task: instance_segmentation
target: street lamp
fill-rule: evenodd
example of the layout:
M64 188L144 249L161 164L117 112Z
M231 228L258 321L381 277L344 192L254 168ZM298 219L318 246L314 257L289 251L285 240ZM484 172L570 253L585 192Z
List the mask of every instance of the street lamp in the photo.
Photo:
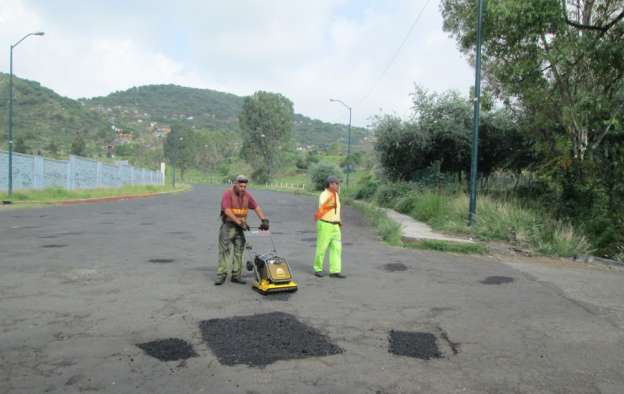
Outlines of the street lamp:
M330 98L329 101L332 102L336 102L342 105L349 110L349 115L348 135L347 152L347 158L346 179L346 189L349 190L349 175L352 166L350 161L351 143L351 124L352 112L352 108L339 99Z
M8 175L8 195L11 196L13 187L13 173L12 169L13 143L12 121L13 113L13 49L23 41L30 36L43 36L45 32L34 32L26 35L14 44L10 46L10 68L9 91L9 107L8 126L9 152Z

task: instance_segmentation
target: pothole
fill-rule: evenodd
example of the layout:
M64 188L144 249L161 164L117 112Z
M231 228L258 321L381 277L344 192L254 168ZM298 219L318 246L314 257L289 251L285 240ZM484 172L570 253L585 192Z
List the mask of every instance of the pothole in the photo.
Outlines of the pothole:
M69 245L63 244L48 244L40 246L43 248L61 248L66 247Z
M176 338L170 338L166 339L158 340L135 345L140 348L147 354L161 361L168 361L185 360L189 358L198 356L191 344L184 340Z
M408 267L402 263L389 263L382 266L383 270L390 272L405 271L409 268Z
M412 332L391 330L389 336L389 352L396 355L411 357L426 360L441 358L444 357L438 346L436 336L429 332Z
M165 258L153 258L148 260L148 262L152 263L161 264L171 263L175 261L175 259Z
M479 282L486 285L497 285L514 282L514 278L509 277L505 276L490 276Z
M199 326L204 340L218 359L221 364L228 365L244 364L254 367L263 367L279 360L298 359L302 358L326 356L342 353L344 351L315 329L299 321L292 315L280 312L274 312L249 316L243 316L221 319L213 319L200 322Z

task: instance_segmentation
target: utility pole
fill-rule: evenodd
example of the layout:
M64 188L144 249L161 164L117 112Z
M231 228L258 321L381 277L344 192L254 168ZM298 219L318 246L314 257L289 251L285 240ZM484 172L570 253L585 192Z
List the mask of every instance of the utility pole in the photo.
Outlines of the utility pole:
M347 153L346 184L346 189L349 190L349 174L351 171L352 166L350 157L351 155L351 128L352 112L352 108L341 100L330 98L330 102L335 102L339 103L345 107L349 112L348 136L347 143Z
M177 136L175 130L177 129L173 127L171 133L172 133L173 143L173 147L172 168L172 184L173 188L175 188L176 176L176 169L177 149Z
M45 32L34 32L26 35L14 44L10 46L10 66L9 89L9 103L8 126L8 195L11 196L13 191L13 157L13 49L28 37L33 35L38 36L43 36Z
M478 0L477 29L476 55L475 76L475 88L473 125L472 154L470 180L469 220L468 221L469 226L473 226L476 219L477 189L478 155L479 134L480 112L481 59L481 40L482 18L484 0Z

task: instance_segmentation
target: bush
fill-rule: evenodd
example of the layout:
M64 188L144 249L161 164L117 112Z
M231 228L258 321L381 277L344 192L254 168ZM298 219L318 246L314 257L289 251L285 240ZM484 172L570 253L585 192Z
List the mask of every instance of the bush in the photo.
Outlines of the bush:
M341 170L337 166L329 164L324 163L321 163L310 166L309 173L310 178L313 186L316 190L323 190L325 187L325 182L328 176L335 176L342 181L343 175Z
M375 200L380 206L387 207L394 207L396 201L401 197L405 196L412 191L411 187L405 183L389 183L385 184L382 184L378 189L375 195Z
M267 183L270 181L270 177L268 173L268 169L263 167L259 168L256 168L251 175L252 180L256 183L263 184Z
M357 187L355 194L355 199L368 200L372 198L375 194L380 184L379 180L371 174L367 174L361 178L358 182Z

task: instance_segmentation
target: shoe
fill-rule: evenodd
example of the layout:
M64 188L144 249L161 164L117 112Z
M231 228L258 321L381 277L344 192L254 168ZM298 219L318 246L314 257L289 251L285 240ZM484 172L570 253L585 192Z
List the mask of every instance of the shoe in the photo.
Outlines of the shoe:
M224 275L223 277L219 277L215 280L214 285L217 286L221 285L225 282L226 278Z
M344 275L341 273L330 273L330 275L329 276L333 278L337 278L344 279L346 278L346 275Z
M247 283L244 279L237 277L232 277L231 280L232 283L245 284Z
M315 276L320 278L324 277L324 273L321 271L316 272L314 274Z

